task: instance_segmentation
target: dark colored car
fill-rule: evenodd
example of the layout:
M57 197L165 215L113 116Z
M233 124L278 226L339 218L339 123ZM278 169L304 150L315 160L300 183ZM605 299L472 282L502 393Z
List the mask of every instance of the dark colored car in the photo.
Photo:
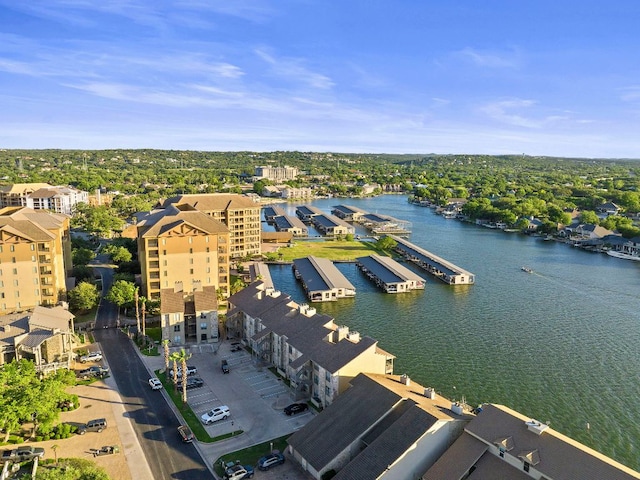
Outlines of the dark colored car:
M107 428L107 422L105 418L95 419L91 420L84 425L80 426L78 429L78 434L83 435L87 432L95 432L100 433Z
M285 458L283 454L279 453L272 453L261 457L258 461L258 468L261 470L268 470L270 467L283 464L285 462Z
M180 437L184 443L191 443L195 438L194 434L193 433L189 427L185 425L182 425L178 427L178 433Z
M223 359L221 362L221 368L223 373L225 374L229 373L229 366L227 360Z
M186 383L186 388L189 389L198 388L203 386L204 385L204 381L200 378L196 377L188 377ZM181 388L183 383L179 383L179 387Z
M308 410L308 405L305 403L293 403L284 408L284 413L287 415L291 415L302 412Z

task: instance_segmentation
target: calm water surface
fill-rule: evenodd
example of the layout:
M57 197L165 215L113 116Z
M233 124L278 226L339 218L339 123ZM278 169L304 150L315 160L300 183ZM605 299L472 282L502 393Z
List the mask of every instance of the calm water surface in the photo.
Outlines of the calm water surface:
M357 297L327 304L314 304L318 311L333 316L338 323L377 339L382 348L396 355L395 374L405 373L424 386L432 386L446 397L457 400L464 398L471 405L487 402L504 404L526 415L551 424L553 428L635 469L640 470L640 262L631 262L573 248L568 245L512 233L502 232L443 218L427 208L410 205L406 196L389 195L368 199L322 199L310 203L328 212L337 204L353 205L373 213L387 214L413 223L410 241L475 274L477 284L469 286L447 286L415 268L428 282L425 291L396 295L383 294L370 283L353 264L337 264L339 268L357 288ZM276 288L290 295L301 304L307 301L289 266L271 266L271 272ZM534 269L533 275L520 271L523 264ZM287 212L295 215L295 204L285 204Z

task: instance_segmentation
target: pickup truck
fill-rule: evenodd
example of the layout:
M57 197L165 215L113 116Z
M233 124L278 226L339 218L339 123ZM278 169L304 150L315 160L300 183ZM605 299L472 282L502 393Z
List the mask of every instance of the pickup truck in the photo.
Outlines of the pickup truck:
M1 460L3 463L9 461L18 463L32 460L37 457L42 458L44 455L45 451L43 448L28 446L24 446L16 449L11 449L2 451Z

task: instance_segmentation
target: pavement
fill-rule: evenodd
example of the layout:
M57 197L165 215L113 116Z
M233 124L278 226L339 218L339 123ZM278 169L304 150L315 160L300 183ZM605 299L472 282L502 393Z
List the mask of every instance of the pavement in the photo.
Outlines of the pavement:
M281 410L293 400L287 386L267 369L258 365L245 350L232 349L232 342L224 341L218 344L196 345L186 349L193 354L188 364L198 366L198 375L206 382L203 388L189 390L190 404L197 416L209 409L222 404L229 405L232 412L231 418L206 427L211 437L242 430L238 435L213 443L192 442L214 478L213 465L220 457L295 431L311 419L314 415L311 411L287 418ZM102 433L88 432L83 436L75 435L68 439L32 443L45 448L45 458L86 458L105 468L110 478L121 480L154 480L148 463L126 411L113 376L85 385L76 385L68 391L79 396L80 408L60 414L60 422L79 425L96 418L106 418L108 426ZM285 451L286 463L265 472L255 472L261 479L304 479L312 477L291 460ZM149 373L149 377L155 376L154 372L165 368L163 356L145 356L138 352ZM94 456L93 451L109 445L119 446L120 452L115 454ZM219 365L222 358L227 358L231 369L230 374L223 374ZM158 392L163 395L178 419L183 419L165 391ZM76 369L85 369L87 364L78 364ZM57 445L55 452L52 445Z

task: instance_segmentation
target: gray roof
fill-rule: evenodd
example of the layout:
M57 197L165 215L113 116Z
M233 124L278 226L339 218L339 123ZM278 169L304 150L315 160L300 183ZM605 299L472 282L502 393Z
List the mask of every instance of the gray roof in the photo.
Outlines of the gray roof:
M308 315L300 311L300 305L293 301L289 295L281 294L276 297L265 294L263 282L254 282L228 299L230 305L238 311L241 311L254 318L259 318L265 329L254 336L256 340L271 332L279 336L287 338L287 342L302 354L302 358L294 360L291 367L298 368L308 361L312 361L331 373L335 373L367 350L377 345L377 340L364 335L357 343L345 338L336 342L331 342L326 339L337 328L331 316L316 313Z
M356 289L349 281L335 266L332 261L324 258L310 256L300 259L296 259L293 261L296 269L302 277L305 285L308 291L324 291L339 288Z
M532 458L539 458L539 462L532 461L533 468L542 473L545 477L557 480L627 480L640 478L640 474L585 446L549 428L539 435L529 430L525 422L532 420L504 406L491 404L485 406L475 419L467 425L466 431L489 444L493 444L498 440L511 435L514 447L504 454L513 456L519 463L527 454Z
M14 338L29 331L29 313L12 313L14 314L5 315L0 317L0 345L14 345Z
M369 256L356 258L356 261L363 266L384 283L386 284L401 283L409 280L413 280L424 283L426 280L396 261L389 257L374 254Z
M446 409L451 403L441 397L431 400L423 395L424 388L418 384L407 385L400 382L398 376L366 374L360 374L351 381L351 387L343 393L327 408L289 438L288 442L315 470L321 470L329 465L337 457L356 442L360 442L367 447L339 472L335 478L364 479L375 478L396 460L434 425L437 420L463 419Z
M487 444L464 432L446 451L423 476L421 480L426 480L461 479L480 458L482 457L489 447Z
M45 341L50 338L54 337L56 334L51 331L45 330L36 330L28 333L19 343L19 345L24 347L35 348L41 345Z

